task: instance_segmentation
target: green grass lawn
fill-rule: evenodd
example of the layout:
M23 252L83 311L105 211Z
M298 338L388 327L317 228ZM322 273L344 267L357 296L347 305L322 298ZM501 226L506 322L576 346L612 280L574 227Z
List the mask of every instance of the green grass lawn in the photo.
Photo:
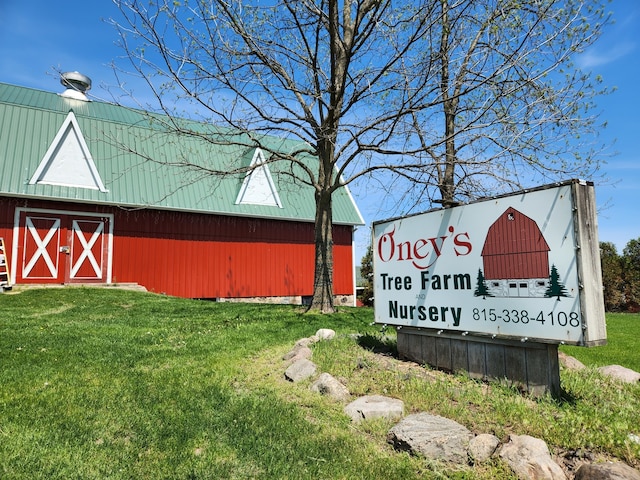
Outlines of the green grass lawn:
M281 359L299 338L311 336L320 328L333 328L339 335L332 341L315 344L313 359L320 369L344 380L353 395L382 394L404 399L408 413L427 411L454 419L477 433L494 433L504 440L509 433L528 434L543 438L555 452L584 447L603 458L618 458L637 467L640 461L640 447L627 441L629 433L640 434L640 386L618 385L599 376L592 368L582 372L561 372L564 400L528 398L508 388L471 381L463 376L406 366L373 352L371 346L393 345L393 338L382 340L370 309L345 309L333 316L304 314L300 307L202 302L120 290L75 288L30 290L0 297L0 479L162 479L246 478L275 479L378 479L447 478L470 479L515 478L498 460L474 467L447 467L394 451L386 442L386 433L392 424L377 421L354 426L342 411L343 405L309 391L309 383L290 383L283 379L285 364ZM640 323L638 316L610 316L608 346L569 352L588 365L617 363L639 370L632 351L637 351ZM352 333L364 334L364 341L353 338Z
M631 369L640 372L640 314L611 313L607 315L607 345L593 348L562 346L562 350L580 360L587 365L598 366L617 364Z

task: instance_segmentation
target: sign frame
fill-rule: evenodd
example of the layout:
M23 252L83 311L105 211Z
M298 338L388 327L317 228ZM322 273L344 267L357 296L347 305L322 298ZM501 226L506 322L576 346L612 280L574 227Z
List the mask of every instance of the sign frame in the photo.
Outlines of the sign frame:
M476 336L546 343L592 346L606 344L606 330L594 187L593 183L581 180L570 180L563 182L479 200L465 205L431 210L423 213L372 222L375 323L431 330L441 333Z

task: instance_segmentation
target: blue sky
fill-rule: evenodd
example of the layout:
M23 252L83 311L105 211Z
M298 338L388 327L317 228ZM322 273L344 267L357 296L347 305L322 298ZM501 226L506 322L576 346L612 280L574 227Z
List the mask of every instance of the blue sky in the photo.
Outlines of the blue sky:
M89 76L93 82L91 93L94 98L108 100L112 98L106 87L117 83L110 64L124 54L116 45L117 36L114 28L105 21L118 13L111 0L99 0L82 3L53 2L49 0L0 0L0 82L57 92L63 91L56 72L75 70ZM616 88L616 92L598 99L600 117L609 124L602 132L600 140L606 143L613 143L611 154L602 170L609 182L596 182L596 192L600 241L614 242L620 254L629 240L640 238L640 150L636 143L640 136L640 95L638 85L640 74L640 2L636 0L613 0L608 8L614 13L615 23L609 27L599 41L578 60L582 65L603 77L605 85ZM377 206L360 200L365 197L365 192L359 192L354 189L352 193L358 202L367 223L384 218ZM369 237L367 228L362 228L357 237L357 264ZM145 90L141 86L134 92L139 99L145 96ZM129 79L131 86L135 86L135 79Z

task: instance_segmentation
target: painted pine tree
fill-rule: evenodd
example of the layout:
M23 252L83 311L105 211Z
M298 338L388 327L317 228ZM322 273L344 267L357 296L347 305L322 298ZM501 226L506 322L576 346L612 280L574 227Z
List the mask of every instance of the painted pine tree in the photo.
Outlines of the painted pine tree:
M484 300L487 297L493 297L486 284L485 279L483 273L480 268L478 271L476 288L474 292L474 296L482 296Z
M554 264L552 267L549 279L549 285L545 293L545 297L551 298L552 297L557 297L557 300L560 301L560 297L568 297L570 296L566 290L566 288L562 282L560 281L560 277L556 268Z

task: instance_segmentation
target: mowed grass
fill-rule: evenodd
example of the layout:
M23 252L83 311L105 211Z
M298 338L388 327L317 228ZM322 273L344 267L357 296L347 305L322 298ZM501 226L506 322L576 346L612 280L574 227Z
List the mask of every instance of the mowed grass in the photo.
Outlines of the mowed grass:
M382 394L404 399L408 413L427 411L455 419L477 433L493 433L505 440L510 433L534 435L544 439L557 455L569 449L586 448L602 458L617 458L637 467L640 457L640 446L629 441L629 434L640 435L640 387L609 382L591 368L583 372L561 372L565 396L561 400L529 398L509 388L471 381L462 375L452 375L398 362L390 355L376 354L374 350L394 348L394 338L382 337L369 309L346 308L334 316L311 315L294 306L209 303L112 289L73 288L28 290L16 295L0 295L0 478L14 479L118 479L147 478L310 479L515 478L498 459L472 467L451 467L394 451L386 442L386 433L392 424L382 421L353 425L342 411L344 405L310 391L308 381L292 384L282 378L286 364L281 358L299 338L311 336L320 328L333 328L338 334L335 340L315 344L313 359L320 369L344 380L353 395ZM619 325L632 338L637 352L640 324L638 316L609 319L609 349L614 348ZM580 349L574 355L590 365L591 359L577 354L598 349ZM625 363L614 351L612 363Z
M636 371L640 373L640 314L610 313L607 316L607 345L595 348L587 348L568 346L560 348L568 354L577 358L586 364L594 366L603 366L617 364Z

